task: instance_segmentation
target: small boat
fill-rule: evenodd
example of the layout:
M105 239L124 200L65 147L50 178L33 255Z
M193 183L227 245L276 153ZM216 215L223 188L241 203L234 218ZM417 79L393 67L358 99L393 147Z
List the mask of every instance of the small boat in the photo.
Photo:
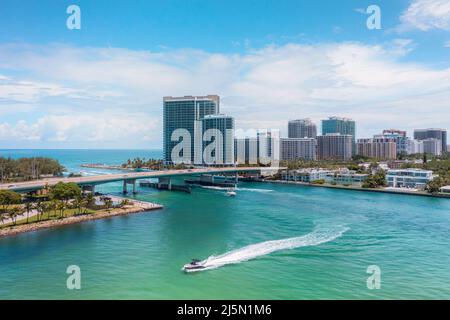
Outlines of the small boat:
M183 266L182 270L186 272L193 272L200 271L205 268L201 260L197 259L192 259L192 262Z
M227 195L231 197L235 197L236 196L236 192L232 189L229 189L226 193Z

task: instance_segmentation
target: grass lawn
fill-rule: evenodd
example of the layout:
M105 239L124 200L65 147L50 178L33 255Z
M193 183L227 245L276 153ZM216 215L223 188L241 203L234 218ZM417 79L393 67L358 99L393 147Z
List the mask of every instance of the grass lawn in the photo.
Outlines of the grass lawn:
M44 213L40 220L38 220L38 216L37 215L30 217L28 222L29 224L37 222L44 221L62 219L78 214L79 209L68 209L64 210L64 217L61 217L60 212L58 211L52 211ZM16 224L14 225L14 223L10 223L0 226L0 230L2 228L12 227L11 226L17 226L27 224L27 220L25 215L25 218L16 221ZM104 210L95 210L87 209L85 214L93 214L101 212L104 212ZM84 211L83 209L82 212Z

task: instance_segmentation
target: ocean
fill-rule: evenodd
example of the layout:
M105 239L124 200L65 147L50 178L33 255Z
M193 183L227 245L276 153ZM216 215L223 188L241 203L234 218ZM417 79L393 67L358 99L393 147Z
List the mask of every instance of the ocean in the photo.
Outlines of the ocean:
M226 197L226 190L196 187L191 194L140 188L134 198L163 204L163 210L87 222L12 236L0 239L0 299L450 299L450 199L445 199L266 183L239 183L236 197ZM120 164L133 157L158 158L163 153L158 150L0 150L0 155L13 157L46 156L58 159L69 171L87 174L106 174L111 171L82 168L83 163ZM69 290L66 285L67 267L77 265L81 271L81 290ZM187 274L180 269L193 258L207 260L208 270ZM379 267L379 289L368 289L369 266ZM99 186L98 191L119 194L121 190L120 182Z

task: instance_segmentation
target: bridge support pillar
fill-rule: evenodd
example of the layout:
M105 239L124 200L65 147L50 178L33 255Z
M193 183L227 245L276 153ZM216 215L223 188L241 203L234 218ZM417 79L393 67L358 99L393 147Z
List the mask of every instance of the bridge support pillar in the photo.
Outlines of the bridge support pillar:
M172 190L172 183L170 178L166 177L162 177L158 179L158 188L163 188L161 187L167 185L167 189L170 190Z
M123 194L127 194L127 181L125 180L123 180Z
M135 194L137 193L136 184L136 179L131 179L133 180L123 180L123 194L127 194L128 193L127 186L129 184L133 185L132 186L132 190L133 194Z
M93 195L95 192L95 185L84 185L81 187L83 192L88 191L90 191Z

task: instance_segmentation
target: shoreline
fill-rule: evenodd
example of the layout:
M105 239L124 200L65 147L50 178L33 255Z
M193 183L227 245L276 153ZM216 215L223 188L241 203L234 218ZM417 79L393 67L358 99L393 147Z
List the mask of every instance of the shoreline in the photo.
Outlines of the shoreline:
M351 186L330 185L324 184L314 184L296 181L271 180L262 180L259 182L268 183L285 184L305 186L312 187L318 187L334 189L347 190L366 192L370 192L385 193L401 195L416 196L439 198L450 199L450 195L440 194L432 194L423 192L411 191L406 191L383 189L373 189Z
M139 201L127 199L131 201L132 205L122 208L116 208L109 211L102 210L97 213L85 214L60 219L50 220L27 224L18 225L0 229L0 239L4 237L11 236L23 233L63 226L73 224L89 221L102 219L125 215L162 209L164 206L153 203L146 203Z

